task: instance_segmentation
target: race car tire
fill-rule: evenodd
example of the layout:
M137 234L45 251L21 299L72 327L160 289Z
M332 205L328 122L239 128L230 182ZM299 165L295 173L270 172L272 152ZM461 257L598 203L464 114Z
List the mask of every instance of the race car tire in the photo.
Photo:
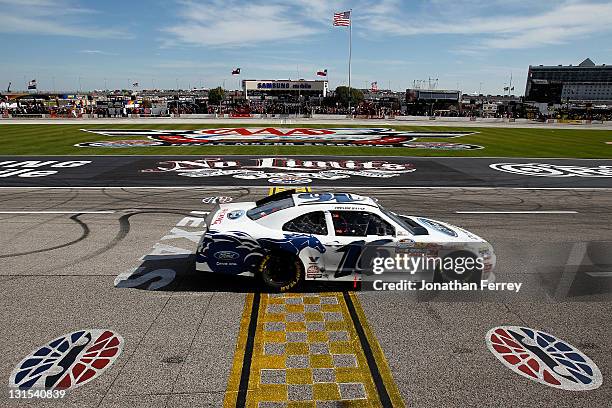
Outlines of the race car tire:
M304 268L301 261L292 254L276 253L265 255L259 266L258 274L261 281L271 290L281 292L286 292L297 286L303 280L304 274Z
M466 270L465 272L461 273L456 272L453 268L444 269L444 268L437 270L436 273L435 280L439 282L448 282L457 281L463 283L480 283L482 275L482 269L475 267L470 270ZM450 258L456 259L459 258L470 258L476 260L477 256L468 251L456 251L442 257L445 259Z

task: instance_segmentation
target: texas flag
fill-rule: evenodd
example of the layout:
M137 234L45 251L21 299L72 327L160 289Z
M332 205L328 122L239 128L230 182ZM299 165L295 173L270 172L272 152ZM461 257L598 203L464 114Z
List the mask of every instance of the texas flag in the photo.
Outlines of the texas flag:
M326 77L328 72L326 68L325 70L321 71L319 71L317 72L317 76L321 76Z

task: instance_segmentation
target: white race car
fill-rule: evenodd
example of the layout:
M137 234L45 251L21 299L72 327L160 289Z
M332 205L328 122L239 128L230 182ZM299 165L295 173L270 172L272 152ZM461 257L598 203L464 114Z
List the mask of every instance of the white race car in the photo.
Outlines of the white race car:
M303 280L366 280L380 272L375 270L376 259L399 258L403 256L446 259L471 258L476 266L470 269L450 267L445 263L435 264L434 269L424 267L408 274L412 276L430 272L431 280L474 282L491 279L496 259L491 245L480 237L456 226L422 217L399 215L384 208L371 198L347 193L300 193L290 190L267 197L256 202L219 204L206 218L207 231L201 238L196 255L196 271L259 277L268 287L281 291L288 291ZM381 274L381 279L399 275Z

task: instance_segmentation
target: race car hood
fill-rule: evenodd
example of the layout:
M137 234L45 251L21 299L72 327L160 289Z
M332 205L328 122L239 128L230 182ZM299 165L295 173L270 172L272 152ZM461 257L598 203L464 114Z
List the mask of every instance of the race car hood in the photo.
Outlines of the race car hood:
M413 216L403 216L409 218L427 229L429 235L420 235L419 238L423 238L423 241L458 242L487 242L482 238L464 229L444 222L423 217Z

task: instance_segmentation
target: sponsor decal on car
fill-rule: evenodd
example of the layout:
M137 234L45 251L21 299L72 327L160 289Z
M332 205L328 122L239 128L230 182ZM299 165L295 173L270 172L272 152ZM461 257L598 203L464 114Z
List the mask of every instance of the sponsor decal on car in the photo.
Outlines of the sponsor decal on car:
M320 269L318 265L314 264L310 264L307 269L306 274L306 278L309 279L317 279L322 277L322 274Z
M446 142L413 142L419 138L454 138L472 134L476 132L422 131L398 131L388 128L275 128L271 127L261 128L236 128L199 129L195 130L131 129L80 129L86 132L107 136L130 137L147 137L149 140L132 140L100 141L81 143L74 145L80 147L119 147L182 146L204 146L227 145L245 146L270 145L293 146L297 145L322 146L363 146L386 147L403 147L452 150L464 150L481 149L482 146L467 144L457 144Z
M229 212L227 215L228 219L234 220L239 218L243 216L245 213L245 211L243 210L236 210Z
M84 385L100 375L109 368L121 353L124 342L122 337L111 330L99 329L87 329L66 334L55 339L35 350L22 360L14 369L9 380L9 387L24 390L36 389L53 390L68 390Z
M572 177L601 178L612 177L612 165L604 165L592 167L573 165L560 165L540 163L493 163L489 167L498 171L519 175L543 177Z
M486 343L489 349L499 361L516 373L537 382L551 387L575 391L591 390L600 387L603 381L602 373L594 362L587 356L575 347L551 334L530 328L517 326L501 326L491 329L486 335Z
M224 219L228 211L229 210L225 208L220 211L219 212L214 220L211 225L217 225L223 222Z
M241 256L237 253L232 251L219 251L214 254L213 257L219 260L234 260L240 257Z
M235 160L225 160L221 158L212 158L189 160L175 160L158 162L156 167L139 170L143 173L174 173L186 177L217 177L228 176L239 179L248 180L266 179L271 184L308 184L315 180L334 180L351 178L353 176L371 178L389 178L416 171L414 164L408 162L396 163L383 160L307 160L295 158L270 157Z

